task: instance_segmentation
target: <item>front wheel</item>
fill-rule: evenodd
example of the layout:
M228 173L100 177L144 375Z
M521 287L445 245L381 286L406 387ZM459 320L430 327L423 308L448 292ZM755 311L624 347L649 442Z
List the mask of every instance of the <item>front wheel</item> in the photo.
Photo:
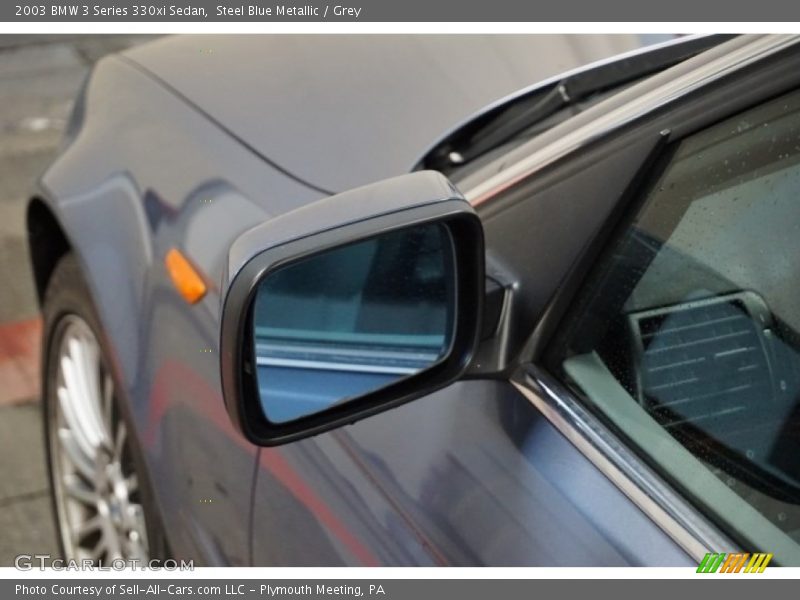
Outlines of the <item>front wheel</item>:
M142 477L134 453L129 424L120 409L118 389L97 334L100 328L78 265L73 256L67 255L57 265L48 287L43 308L44 318L44 365L43 390L45 429L53 503L63 555L68 560L90 560L94 564L109 564L115 560L138 561L145 564L153 557L152 514L146 508Z

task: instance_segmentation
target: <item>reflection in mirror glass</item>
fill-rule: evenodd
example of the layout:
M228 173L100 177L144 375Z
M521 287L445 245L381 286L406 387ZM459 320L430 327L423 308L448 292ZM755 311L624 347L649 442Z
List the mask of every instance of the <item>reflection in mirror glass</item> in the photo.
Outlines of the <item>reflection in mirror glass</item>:
M450 347L453 328L454 269L453 246L449 232L443 225L427 224L391 232L363 241L321 252L269 273L258 287L254 305L253 328L258 387L265 416L273 423L287 422L322 411L332 406L382 388L429 368L444 359Z

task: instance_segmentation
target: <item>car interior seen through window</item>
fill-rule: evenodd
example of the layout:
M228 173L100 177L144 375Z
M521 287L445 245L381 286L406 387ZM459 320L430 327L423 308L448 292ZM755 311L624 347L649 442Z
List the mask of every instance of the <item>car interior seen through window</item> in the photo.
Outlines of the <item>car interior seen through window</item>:
M797 563L800 552L800 300L800 92L793 92L719 123L680 142L642 203L603 256L546 355L547 365L625 437L629 438L656 469L680 488L745 549L772 551L786 563Z

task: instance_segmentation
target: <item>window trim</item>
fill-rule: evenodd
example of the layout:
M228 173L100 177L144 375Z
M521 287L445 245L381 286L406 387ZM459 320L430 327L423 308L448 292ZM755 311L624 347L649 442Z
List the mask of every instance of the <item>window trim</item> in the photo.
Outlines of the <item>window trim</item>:
M529 363L519 368L511 378L512 385L538 410L588 459L690 556L699 561L709 552L728 552L741 551L740 547L669 483L646 464L624 441L583 405L582 401L543 368Z
M528 143L536 149L498 173L478 183L463 195L475 207L490 201L504 191L513 187L550 165L595 141L611 134L663 107L667 106L714 82L731 75L750 65L800 43L800 35L768 35L754 40L750 43L651 90L631 101L614 108L600 117L573 129L542 148L538 148L536 138ZM594 109L600 110L602 103ZM524 146L516 150L523 152Z

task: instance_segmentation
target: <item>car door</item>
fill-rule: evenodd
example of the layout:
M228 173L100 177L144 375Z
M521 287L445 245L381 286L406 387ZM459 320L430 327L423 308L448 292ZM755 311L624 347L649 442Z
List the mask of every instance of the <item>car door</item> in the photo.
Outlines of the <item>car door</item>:
M726 199L697 210L706 220L690 219L680 236L680 258L659 229L631 237L630 226L638 217L682 223L679 203L665 199L659 213L644 213L653 193L679 195L711 178L710 188L749 178L745 172L793 162L792 127L775 134L782 140L769 150L771 124L798 83L798 54L791 41L775 38L738 41L647 81L503 157L504 168L456 182L478 205L486 234L489 275L506 288L507 303L497 328L505 332L506 357L493 356L490 367L474 366L477 380L460 382L436 394L346 428L277 449L261 449L253 515L253 561L258 564L621 565L696 565L706 551L750 550L775 553L777 562L794 563L791 544L775 533L762 544L752 543L737 518L791 535L789 508L770 495L770 518L759 512L766 505L745 501L737 491L702 497L730 475L750 494L782 486L782 494L793 493L791 477L774 464L748 465L748 414L737 437L716 442L725 461L696 466L701 441L658 432L663 426L648 413L631 425L632 406L646 413L653 383L640 371L650 360L640 336L652 325L683 327L696 313L722 319L741 311L766 353L761 362L762 389L785 389L783 410L759 436L760 447L791 443L790 401L794 335L776 308L777 292L745 274L740 260L722 261L732 249L753 260L748 272L762 273L797 223L789 190L776 195L771 185L728 192L727 201L746 208L760 194L759 230L747 228L753 217L747 210L720 221ZM626 254L628 246L642 247L657 258L660 247L677 262L659 259L651 274ZM616 363L600 376L589 358L609 352L628 367L621 382ZM738 146L719 154L698 159L726 130ZM781 303L791 304L790 271L775 271L768 280L776 289L787 283ZM607 322L621 326L591 346ZM698 394L713 393L714 377L707 376ZM680 153L689 170L669 169ZM607 409L614 401L630 409L620 415ZM675 452L664 457L654 451L669 443ZM701 312L672 315L675 306ZM732 376L725 370L714 375L723 382ZM739 127L756 138L735 137ZM718 231L713 245L702 233ZM776 364L790 364L774 378ZM685 270L693 276L680 285ZM653 350L670 345L660 340Z

